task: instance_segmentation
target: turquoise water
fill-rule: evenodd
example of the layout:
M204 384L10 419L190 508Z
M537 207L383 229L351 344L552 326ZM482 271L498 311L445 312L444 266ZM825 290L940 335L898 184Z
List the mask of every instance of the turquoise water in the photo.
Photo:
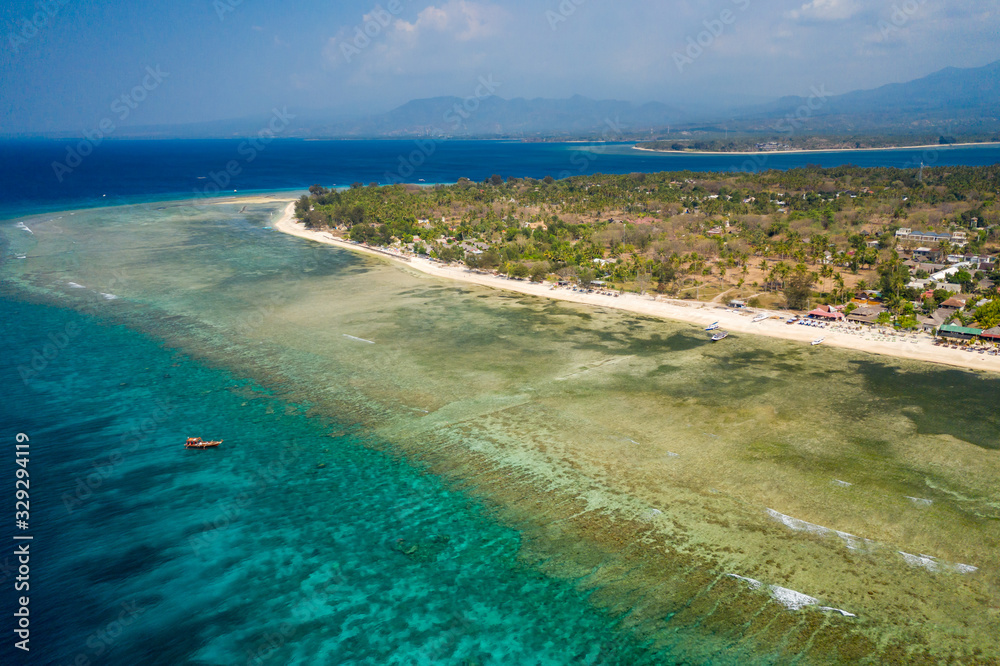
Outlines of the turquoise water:
M38 663L289 663L788 663L882 663L910 651L961 657L996 653L997 527L996 378L750 336L736 336L725 349L711 345L696 327L440 281L387 263L269 231L278 203L207 206L176 202L52 214L0 225L0 309L4 442L23 431L32 435L35 649ZM764 512L768 509L883 544L861 558L839 543L791 530ZM731 572L799 592L858 618L817 610L794 611L731 577ZM969 575L913 569L900 550L979 567ZM219 451L185 451L180 443L190 434L227 440ZM12 458L3 457L0 474L10 479Z
M620 664L669 663L616 629L615 621L591 607L571 581L556 581L518 564L519 533L499 526L483 508L402 460L373 450L349 426L306 415L305 410L221 370L207 368L132 331L73 311L3 299L0 304L4 350L0 382L18 397L0 404L5 441L22 431L31 437L32 525L32 663L99 663L132 664L338 663L351 664ZM25 384L18 372L53 339L67 344ZM187 451L180 445L189 434L226 439L219 450ZM4 663L26 663L4 639ZM3 478L13 478L10 456L3 457Z

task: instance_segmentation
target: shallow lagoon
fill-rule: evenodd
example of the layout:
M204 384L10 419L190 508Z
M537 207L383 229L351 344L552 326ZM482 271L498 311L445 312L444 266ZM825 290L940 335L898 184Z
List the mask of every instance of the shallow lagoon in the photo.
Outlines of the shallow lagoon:
M8 290L19 298L77 308L146 333L210 366L256 381L284 404L293 404L387 454L401 455L441 476L449 487L490 507L501 522L521 532L515 555L520 565L569 583L655 653L698 663L782 661L799 654L808 662L1000 654L997 574L1000 506L997 414L1000 382L996 377L762 338L734 335L723 345L710 345L699 329L686 325L444 282L385 263L264 230L279 205L197 207L178 203L53 214L24 220L33 233L5 225L9 258L2 269ZM816 600L793 612L784 588Z

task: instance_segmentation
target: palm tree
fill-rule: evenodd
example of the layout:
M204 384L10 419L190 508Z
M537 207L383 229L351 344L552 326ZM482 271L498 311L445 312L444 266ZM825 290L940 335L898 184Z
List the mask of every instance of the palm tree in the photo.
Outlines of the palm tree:
M837 272L834 276L834 280L836 284L836 288L840 296L841 304L843 304L845 293L846 292L845 285L843 277L841 273Z

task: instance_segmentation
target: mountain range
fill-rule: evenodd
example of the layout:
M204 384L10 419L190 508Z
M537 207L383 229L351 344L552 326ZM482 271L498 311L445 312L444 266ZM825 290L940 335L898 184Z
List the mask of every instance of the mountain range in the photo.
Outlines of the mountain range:
M612 100L593 100L578 95L568 99L507 99L487 94L472 98L442 97L414 100L385 113L354 117L293 109L294 119L281 136L305 138L407 138L433 136L444 138L581 139L627 140L645 138L673 129L730 130L758 133L772 132L783 123L794 122L798 133L832 134L837 133L920 134L931 130L954 135L1000 131L1000 61L978 68L947 68L916 80L833 96L819 86L806 97L783 97L769 103L750 106L734 104L719 111L708 111L654 102L643 104ZM123 128L122 136L199 138L249 136L266 126L268 117L252 117L187 125Z

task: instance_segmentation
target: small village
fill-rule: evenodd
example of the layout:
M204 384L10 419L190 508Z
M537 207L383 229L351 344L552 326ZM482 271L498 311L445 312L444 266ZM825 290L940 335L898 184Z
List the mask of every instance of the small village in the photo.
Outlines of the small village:
M444 265L461 265L470 271L590 293L646 295L653 298L780 313L797 323L892 340L932 335L944 344L988 352L1000 342L1000 274L996 258L1000 248L1000 211L995 206L999 178L996 167L900 170L843 168L748 174L643 174L577 177L562 181L494 177L480 184L464 179L453 186L355 186L339 192L316 186L296 204L296 216L308 227L399 257L422 257Z

